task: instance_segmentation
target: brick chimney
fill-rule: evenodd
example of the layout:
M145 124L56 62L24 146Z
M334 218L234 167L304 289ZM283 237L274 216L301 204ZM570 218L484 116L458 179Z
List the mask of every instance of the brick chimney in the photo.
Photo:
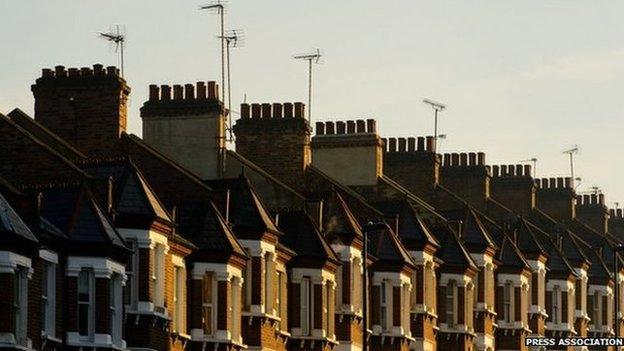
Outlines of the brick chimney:
M624 215L622 209L618 208L619 209L610 209L609 224L609 231L615 236L624 242Z
M416 194L423 194L439 183L440 179L441 155L434 153L434 138L431 136L414 138L413 137L405 138L394 138L384 139L384 144L386 145L383 162L384 166L384 173Z
M456 153L443 155L443 166L441 172L441 184L478 207L484 205L487 198L489 197L490 175L489 171L485 164L485 154L481 152L477 153Z
M589 195L581 195L577 196L576 207L576 215L578 219L588 225L593 229L600 233L606 234L609 230L609 210L605 205L604 194L593 194Z
M383 142L377 133L375 120L370 119L366 120L355 120L332 122L316 122L316 134L312 140L312 164L337 180L347 185L372 185L377 184L378 179L383 173Z
M490 184L491 196L516 213L524 215L528 215L536 206L536 188L535 183L532 177L531 165L493 165L491 169L492 178Z
M117 145L117 141L122 132L126 131L127 117L127 102L130 89L116 67L108 67L104 69L102 65L97 64L90 68L71 68L67 70L62 66L56 66L55 70L47 69L42 69L42 75L31 88L35 99L35 119L56 134L87 155L109 154Z
M221 177L224 163L225 139L225 111L218 95L219 85L212 81L206 83L202 81L195 84L176 85L172 87L168 85L149 85L149 100L144 103L140 110L143 123L143 139L150 145L165 155L171 158L195 173L203 179L215 179Z
M241 103L241 117L233 127L236 138L236 151L240 154L261 167L267 172L289 185L299 189L303 186L303 173L311 161L310 142L311 129L308 122L305 118L305 106L302 102L295 103L251 104Z
M576 196L572 179L568 177L561 177L557 178L552 178L536 179L537 190L536 195L536 205L543 211L558 221L567 221L576 217L575 206L575 198Z

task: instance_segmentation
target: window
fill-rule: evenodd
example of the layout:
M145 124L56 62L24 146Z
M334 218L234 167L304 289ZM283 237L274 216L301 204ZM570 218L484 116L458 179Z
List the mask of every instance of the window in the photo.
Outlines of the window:
M49 336L55 336L56 302L56 265L55 263L43 260L42 285L42 334Z
M311 309L312 309L311 302L311 286L310 278L304 277L301 282L301 331L303 336L310 335L310 329L312 316Z
M214 331L213 326L215 317L214 316L214 288L215 288L213 272L209 272L204 275L203 280L203 295L202 299L203 315L203 327L205 335L212 335Z
M380 286L380 320L381 326L383 331L387 330L388 326L388 315L387 293L386 288L387 290L387 285L385 281L382 281L381 285Z
M110 331L113 344L120 345L121 340L122 322L123 317L122 304L121 300L122 300L123 291L121 277L118 273L111 276L109 287L110 287L109 298L110 322Z
M186 306L185 301L184 291L185 287L185 272L184 268L179 266L175 266L174 269L173 296L173 330L179 333L185 333L186 329L185 322L185 310L184 312Z
M124 303L128 308L132 310L136 309L138 301L138 270L139 256L137 244L136 240L127 240L127 246L132 250L132 254L128 258L128 262L127 260L125 270L127 277L126 284L124 290Z
M28 313L27 309L28 293L28 268L19 266L15 271L14 278L14 294L13 298L14 314L15 318L14 323L15 323L14 328L16 341L18 345L27 346L28 342L27 333Z
M325 285L325 294L324 309L326 316L326 321L325 326L324 326L328 336L331 336L330 333L333 317L332 308L331 310L330 306L333 302L332 293L332 285L328 280Z
M473 308L477 308L478 303L478 299L479 279L479 273L484 274L485 272L485 266L481 271L477 273L473 279L473 294L472 298L473 302Z
M560 318L559 314L560 310L559 302L560 292L560 288L557 286L555 286L552 291L552 321L555 325L556 324L560 323Z
M155 282L155 293L154 299L155 311L162 313L166 312L165 311L164 304L164 286L165 280L164 269L165 247L161 244L157 244L154 249L154 274L153 279Z
M513 321L512 301L513 289L514 291L513 284L510 282L506 282L504 286L504 303L503 320L508 323L514 322Z
M457 308L456 302L457 300L456 296L457 290L455 281L449 281L446 288L446 323L449 328L454 328L456 324Z
M253 264L252 266L253 259L249 259L246 264L242 271L243 282L242 291L242 299L243 307L246 311L250 311L252 288L252 270ZM250 250L246 247L245 250L250 258L251 257Z
M363 300L363 283L361 261L359 258L353 259L352 267L352 271L351 288L353 298L352 303L355 311L362 312Z
M277 291L275 303L275 308L278 315L278 317L283 318L282 313L282 299L283 293L282 289L283 283L283 273L279 271L276 274L276 283L277 281L276 287ZM277 324L277 329L280 330L280 321L278 321Z
M240 327L241 321L241 317L240 310L241 312L240 303L241 287L240 283L240 278L235 277L232 282L231 294L232 298L231 312L232 324L232 339L236 341L240 341L241 334Z
M593 311L593 319L595 327L598 328L602 326L602 302L601 295L602 295L600 291L595 291L593 296L594 300L593 305L594 310Z
M272 310L274 306L273 307L273 302L270 297L275 295L272 292L273 282L273 278L274 272L272 268L273 264L273 259L272 261L273 254L267 253L264 257L264 285L262 300L265 306L265 312L268 314L274 314Z
M95 318L94 307L94 278L92 270L83 270L79 273L78 280L78 331L80 336L93 336L94 332L94 322Z

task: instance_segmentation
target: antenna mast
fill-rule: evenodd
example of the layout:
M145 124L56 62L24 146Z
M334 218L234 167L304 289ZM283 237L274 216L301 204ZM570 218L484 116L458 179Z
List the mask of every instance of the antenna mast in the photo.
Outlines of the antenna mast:
M570 163L570 170L571 178L573 181L575 180L574 175L574 155L577 154L578 154L579 149L577 145L574 146L574 147L567 150L563 151L564 154L568 154L569 155Z
M220 17L220 33L219 37L221 41L221 83L222 99L225 100L225 50L226 52L225 43L224 16L225 5L222 0L216 0L215 2L209 5L200 6L200 10L211 10L215 11Z
M308 62L308 119L311 126L312 110L312 63L319 64L320 62L320 58L323 56L320 49L316 48L313 52L307 54L297 55L293 56L294 59L305 60L309 61Z
M124 77L124 49L125 35L120 33L119 25L116 25L116 32L111 31L107 33L102 32L98 33L101 38L115 44L115 50L116 54L119 50L120 55L120 64L121 76Z
M434 110L434 152L437 152L438 129L438 113L446 109L446 105L426 98L422 100L426 104L430 105Z
M227 78L228 110L228 122L229 142L233 141L232 126L232 111L231 90L230 49L230 47L234 48L243 46L244 34L242 30L230 30L223 38L226 42L226 52L227 74Z

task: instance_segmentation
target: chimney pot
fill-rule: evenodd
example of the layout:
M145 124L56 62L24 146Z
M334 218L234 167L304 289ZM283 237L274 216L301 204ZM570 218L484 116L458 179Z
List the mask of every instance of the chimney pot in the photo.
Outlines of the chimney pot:
M183 96L183 88L181 85L177 85L177 84L173 86L173 96L174 100L182 100Z
M557 188L564 188L564 181L563 177L559 177L558 179L557 177Z
M185 84L185 99L188 100L194 100L195 98L195 88L193 84Z
M407 142L406 138L398 138L398 152L406 152L406 142Z
M44 68L43 70L42 68L42 77L46 78L50 77L54 77L54 72L53 70L48 68Z
M107 75L110 76L118 76L118 71L116 67L114 66L108 66L106 69Z
M206 83L202 81L196 83L196 91L197 99L200 100L204 100L207 98L207 94Z
M557 188L557 179L555 178L549 178L548 180L549 184L549 188L553 188L551 189Z
M501 165L500 168L500 175L505 177L509 175L508 170L508 166L506 165Z
M273 110L272 115L273 113L273 118L282 118L283 116L283 105L280 103L273 103Z
M85 77L93 76L93 70L89 67L82 67L80 71L82 76Z
M457 153L452 153L451 156L451 166L459 166L460 164L460 155Z
M524 165L524 170L523 172L525 177L531 177L532 175L532 166L530 165Z
M59 65L55 67L55 74L57 78L64 77L68 76L64 66Z
M158 101L159 99L159 87L156 85L153 84L149 86L149 100L152 101Z
M519 164L518 163L515 167L516 176L522 177L524 175L523 172L524 170L523 165Z
M622 218L623 216L622 209L616 209L616 214L618 218Z
M515 166L513 165L508 165L507 168L507 175L511 177L514 177L516 175L515 170Z
M573 182L572 178L568 177L566 177L565 176L564 181L565 188L572 189L574 188Z
M258 103L252 103L251 106L251 114L252 112L251 118L261 118L261 105Z
M294 117L297 118L305 118L305 104L301 102L295 102L294 107Z
M410 152L414 152L415 150L416 139L413 137L408 137L407 140L407 150Z
M214 81L209 81L207 86L208 88L208 90L207 99L213 101L218 100L218 88L219 90L218 84Z
M493 165L492 168L492 176L495 177L499 177L500 173L500 167L497 165Z
M446 166L451 166L451 154L447 153L445 155L444 153L443 162L444 160L443 165Z
M95 76L100 76L104 75L104 69L103 65L99 64L95 64L94 66L93 64L93 71Z
M595 194L591 194L590 197L590 203L594 205L597 204L598 204L597 197L597 195Z
M316 135L324 135L325 133L325 123L323 122L316 122Z
M356 133L366 133L366 122L363 120L356 120Z
M250 117L250 105L247 103L241 103L240 107L241 111L240 110L241 116L241 118L245 118L245 119Z
M481 152L478 152L477 155L477 165L484 165L485 163L485 153Z
M604 205L604 194L600 193L602 194L598 194L598 204L600 205Z
M370 133L377 133L376 128L376 121L373 119L368 119L366 120L367 128L367 132Z
M468 154L468 164L471 166L475 166L476 164L476 153L471 153L473 152L469 153Z
M460 165L463 166L468 166L468 155L465 153L460 153Z
M425 138L423 137L418 137L417 140L417 150L420 151L425 151Z
M161 100L162 100L166 101L171 100L171 87L168 85L161 85Z
M355 121L351 120L349 120L346 122L347 130L347 134L354 134L355 132Z
M261 112L262 116L261 117L265 119L269 119L272 118L272 107L270 103L263 103L261 106Z
M345 134L345 122L341 121L337 121L336 124L336 134Z
M616 217L615 216L615 211L614 209L610 209L609 212L609 216L612 218Z
M283 104L284 110L284 117L287 118L293 118L294 114L293 113L293 104L291 103L285 103Z
M389 152L396 152L397 150L397 139L395 138L390 138L388 139L389 143Z
M327 135L331 135L335 134L335 125L333 121L327 121L326 124L326 133Z
M434 152L434 137L432 136L427 136L426 139L426 151L430 152Z

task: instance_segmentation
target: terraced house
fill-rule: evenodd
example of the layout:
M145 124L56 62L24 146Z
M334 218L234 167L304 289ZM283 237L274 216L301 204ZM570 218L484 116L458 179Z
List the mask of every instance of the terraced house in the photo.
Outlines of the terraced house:
M312 129L303 103L243 103L232 131L236 139L229 149L226 119L232 115L222 103L216 82L149 86L149 99L141 106L142 137L126 133L130 88L115 67L94 67L44 69L31 88L35 98L34 119L18 109L0 117L0 306L0 350L316 350L321 351L406 350L528 350L523 341L528 336L612 336L624 313L614 310L616 282L623 287L624 270L613 272L618 247L624 240L624 221L621 209L607 209L603 194L577 195L571 178L533 179L529 165L487 165L484 152L437 154L433 137L383 138L374 119L317 122ZM370 222L386 224L374 230L367 229Z

